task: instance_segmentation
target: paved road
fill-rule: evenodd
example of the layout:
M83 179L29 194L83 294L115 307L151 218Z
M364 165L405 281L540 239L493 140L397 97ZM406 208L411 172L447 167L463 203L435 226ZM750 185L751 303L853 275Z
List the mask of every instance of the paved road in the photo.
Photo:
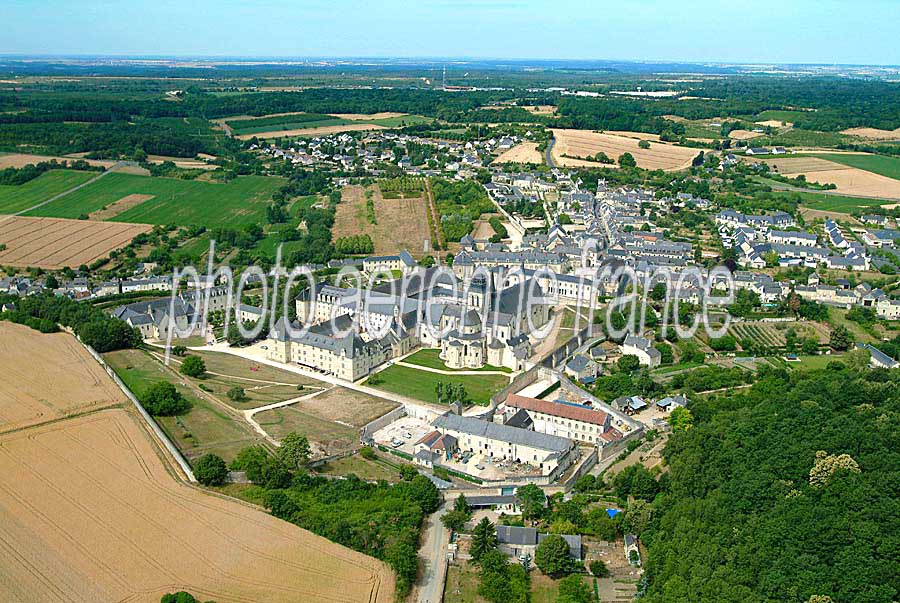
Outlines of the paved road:
M423 563L423 571L421 580L417 588L417 603L438 603L442 602L447 567L446 554L450 536L449 530L444 527L441 518L449 509L449 504L445 503L426 520L426 529L419 552L419 556Z
M545 160L547 164L550 168L556 167L553 160L552 155L552 150L555 143L555 138L551 137L549 140L547 147L545 151Z

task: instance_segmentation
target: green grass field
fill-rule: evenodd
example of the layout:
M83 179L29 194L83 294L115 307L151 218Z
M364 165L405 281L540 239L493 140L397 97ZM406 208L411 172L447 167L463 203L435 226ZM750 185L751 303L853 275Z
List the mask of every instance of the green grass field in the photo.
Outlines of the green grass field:
M376 374L375 379L370 379L367 384L376 388L428 402L437 403L436 386L439 381L446 384L463 385L474 403L481 405L488 405L491 396L509 383L509 379L505 376L488 374L482 375L445 375L403 366L394 365Z
M244 224L265 222L265 208L271 201L271 196L285 181L279 177L243 176L226 183L216 183L144 176L118 173L112 173L98 181L28 214L38 216L74 218L97 211L131 194L153 195L154 197L113 217L111 221L138 223L219 226L239 226Z
M403 359L403 362L420 366L442 370L456 370L448 368L439 356L441 350L435 349L422 349ZM512 372L511 369L504 367L495 367L488 364L483 367L475 370L484 371L499 371L508 373Z
M894 179L900 180L900 157L893 157L874 155L863 155L832 153L823 153L814 155L816 157L879 174Z
M98 175L98 173L69 170L51 170L28 182L17 186L7 185L0 185L0 214L14 213L24 210L85 182Z
M799 192L798 194L802 199L803 205L811 209L827 211L833 211L839 213L849 213L856 209L864 209L870 207L876 207L889 202L879 199L864 198L816 193Z

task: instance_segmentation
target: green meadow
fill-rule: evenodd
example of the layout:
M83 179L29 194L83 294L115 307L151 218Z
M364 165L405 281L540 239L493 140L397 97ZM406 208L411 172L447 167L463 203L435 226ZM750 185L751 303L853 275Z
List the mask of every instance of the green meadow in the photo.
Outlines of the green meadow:
M136 194L150 195L154 197L113 217L111 221L138 223L219 226L239 226L250 223L265 223L265 207L271 202L272 195L284 182L283 178L258 176L243 176L226 183L220 183L145 176L119 173L111 173L96 182L29 213L28 215L69 218L76 218L102 209L129 195Z
M0 214L15 213L29 208L83 183L98 175L97 173L68 170L51 170L30 181L20 185L0 185Z

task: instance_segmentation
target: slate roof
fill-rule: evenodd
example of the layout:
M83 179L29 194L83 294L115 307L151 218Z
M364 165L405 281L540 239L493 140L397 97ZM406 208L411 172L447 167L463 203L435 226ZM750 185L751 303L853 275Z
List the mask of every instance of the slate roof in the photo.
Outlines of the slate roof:
M505 442L521 445L556 453L562 453L568 451L573 444L569 439L535 432L481 420L476 418L446 413L436 419L432 424L439 429L445 429Z

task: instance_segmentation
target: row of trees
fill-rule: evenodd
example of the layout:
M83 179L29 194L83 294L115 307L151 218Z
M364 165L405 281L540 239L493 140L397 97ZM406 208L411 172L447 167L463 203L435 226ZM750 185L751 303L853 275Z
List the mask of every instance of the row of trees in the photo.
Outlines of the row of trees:
M141 343L141 336L136 330L105 312L87 303L81 303L64 296L56 296L50 293L41 294L20 298L7 295L0 295L0 303L11 303L15 305L15 311L3 312L2 319L28 325L45 332L52 332L56 323L73 329L83 342L101 353L120 349L136 347Z

